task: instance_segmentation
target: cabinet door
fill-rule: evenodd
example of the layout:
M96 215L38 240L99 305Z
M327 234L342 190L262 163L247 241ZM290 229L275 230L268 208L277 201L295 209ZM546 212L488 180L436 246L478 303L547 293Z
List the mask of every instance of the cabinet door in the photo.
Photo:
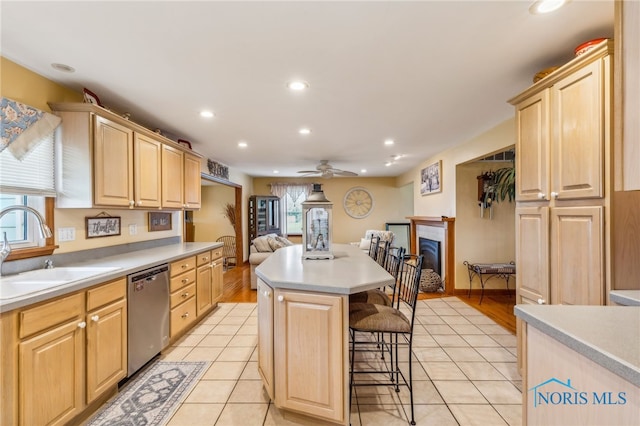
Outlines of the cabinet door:
M87 403L91 402L112 386L117 384L119 380L125 377L127 372L127 309L126 300L121 300L91 312L87 314L87 350L86 354L87 364Z
M216 303L222 299L223 293L223 263L224 263L222 258L219 258L212 263L212 302Z
M554 141L553 146L553 181L550 190L557 193L557 199L598 198L603 197L604 161L604 103L603 96L605 89L602 79L602 61L595 61L555 84L552 88Z
M273 347L273 329L274 325L273 310L273 290L265 282L258 278L257 283L257 298L258 320L258 369L259 373L262 378L264 386L271 399L274 399L274 388L273 365L274 360Z
M162 154L162 208L183 208L183 188L184 184L183 165L183 152L167 145L163 145Z
M142 135L136 133L134 136L134 173L135 179L134 192L135 196L134 199L136 207L151 208L157 208L161 206L161 171L162 143Z
M550 260L551 286L553 290L552 299L553 304L582 305L602 305L604 294L604 276L603 261L604 255L603 232L603 207L563 207L551 209L551 245Z
M517 269L516 280L518 303L535 303L546 304L550 303L549 292L550 288L549 277L549 207L521 207L516 210L516 259Z
M322 294L289 291L275 289L274 323L274 379L276 399L278 406L341 422L345 417L344 409L346 382L344 337L346 330L343 324L343 297Z
M549 148L550 132L549 127L550 123L549 112L549 89L545 89L539 93L516 105L516 123L517 129L516 152L516 167L519 175L516 180L518 201L527 201L543 199L549 197Z
M19 410L20 424L25 426L40 425L64 425L83 409L84 359L84 327L86 323L74 320L27 340L22 341L19 345Z
M199 317L209 309L212 305L212 277L213 271L211 265L207 264L207 265L201 266L197 269L196 288L197 317Z
M191 209L199 209L201 205L201 160L199 157L186 153L184 155L184 203L186 208Z
M104 118L95 116L94 152L94 204L99 205L124 206L133 206L133 132L125 127Z

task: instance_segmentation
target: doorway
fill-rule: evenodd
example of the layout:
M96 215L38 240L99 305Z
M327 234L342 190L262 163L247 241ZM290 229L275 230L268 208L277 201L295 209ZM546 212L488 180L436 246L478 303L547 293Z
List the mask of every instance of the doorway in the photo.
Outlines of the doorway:
M224 236L235 236L235 264L243 263L242 203L242 186L202 173L201 185L202 203L201 210L185 212L185 228L184 242L210 242Z

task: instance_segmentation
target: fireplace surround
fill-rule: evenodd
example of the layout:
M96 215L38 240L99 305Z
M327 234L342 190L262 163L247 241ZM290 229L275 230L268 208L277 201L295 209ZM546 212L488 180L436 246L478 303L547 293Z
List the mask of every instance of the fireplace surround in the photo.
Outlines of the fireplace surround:
M420 254L419 233L418 227L425 227L429 228L429 234L433 233L441 236L435 239L423 234L421 237L436 240L440 237L441 253L441 266L441 275L445 281L445 294L450 295L455 295L455 218L443 217L412 216L407 218L411 224L410 239L411 253L416 254Z

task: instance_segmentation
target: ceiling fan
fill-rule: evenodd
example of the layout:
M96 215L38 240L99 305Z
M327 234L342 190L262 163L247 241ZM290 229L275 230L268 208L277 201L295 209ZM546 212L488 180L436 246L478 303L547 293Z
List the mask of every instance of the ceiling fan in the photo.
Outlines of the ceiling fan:
M321 160L319 165L316 166L316 170L306 170L298 171L298 173L303 173L310 176L311 175L320 174L320 177L325 178L330 178L334 176L358 176L358 174L350 171L341 170L335 168L329 164L329 160Z

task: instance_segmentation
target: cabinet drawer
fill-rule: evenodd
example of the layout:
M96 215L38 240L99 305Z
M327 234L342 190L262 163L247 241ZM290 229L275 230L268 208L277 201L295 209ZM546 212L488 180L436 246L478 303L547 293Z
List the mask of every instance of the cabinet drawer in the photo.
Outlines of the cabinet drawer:
M170 322L171 326L171 336L175 336L187 327L191 325L196 318L196 298L192 297L172 310L171 311L171 318Z
M195 283L196 279L196 272L193 268L192 270L171 278L170 281L170 292L174 292L183 287L192 283ZM193 259L195 262L195 257Z
M216 249L211 252L212 253L211 258L213 260L220 258L223 256L223 248L221 247L217 249Z
M201 253L197 255L197 266L201 266L210 263L212 259L212 252L208 251L207 252Z
M177 306L186 300L195 295L196 290L196 286L195 282L185 287L180 289L174 293L171 294L170 299L170 305L172 309Z
M44 330L54 326L81 316L83 311L84 297L84 292L82 292L50 302L40 306L24 310L20 314L20 328L19 337L23 338L30 335Z
M87 310L89 311L117 300L125 298L126 294L126 279L123 278L116 281L93 288L87 291Z
M196 256L186 258L170 263L170 273L172 277L182 273L190 269L193 269L196 265Z

